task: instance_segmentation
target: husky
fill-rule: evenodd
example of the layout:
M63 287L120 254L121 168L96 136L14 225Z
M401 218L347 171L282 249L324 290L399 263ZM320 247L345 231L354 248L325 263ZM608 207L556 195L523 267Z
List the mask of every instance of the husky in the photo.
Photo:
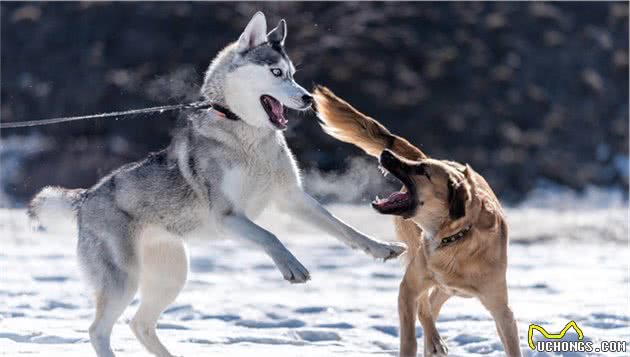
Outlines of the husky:
M303 191L298 167L282 133L287 126L284 109L305 110L311 107L314 98L294 80L295 69L285 50L287 27L284 19L268 34L265 16L259 11L252 18L236 42L223 49L211 63L205 75L200 94L214 106L211 110L189 114L185 126L176 131L169 146L138 162L128 164L112 172L91 188L71 190L49 186L35 196L29 207L29 215L44 224L64 213L76 220L78 228L78 256L81 267L96 293L96 315L89 329L90 341L99 357L115 356L109 343L113 325L139 290L141 298L139 307L130 323L133 333L149 352L158 356L172 356L157 337L155 327L160 314L178 296L187 279L188 259L185 240L192 235L207 237L226 235L243 240L245 250L253 247L264 251L273 261L284 278L292 283L303 283L310 279L308 271L274 234L257 225L253 220L272 202L287 212L319 228L353 248L359 249L376 258L385 260L397 257L405 251L404 243L378 241L345 224Z

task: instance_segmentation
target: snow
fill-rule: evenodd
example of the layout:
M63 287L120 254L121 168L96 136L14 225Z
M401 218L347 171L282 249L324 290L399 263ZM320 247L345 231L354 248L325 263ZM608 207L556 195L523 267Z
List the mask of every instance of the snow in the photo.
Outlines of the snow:
M267 256L236 241L192 241L189 246L191 272L185 289L160 319L158 334L174 355L248 356L254 353L258 356L395 356L398 347L397 288L402 275L399 262L379 262L339 244L336 240L277 212L269 211L258 221L277 235L311 272L312 280L306 284L292 285L285 281ZM555 200L540 192L522 205L507 209L511 238L508 278L511 304L518 322L522 350L525 355L538 356L527 347L527 330L530 323L538 323L552 333L561 330L568 321L575 320L588 340L630 340L630 290L627 201L614 194L588 193L581 197L555 196ZM87 335L93 312L92 295L81 280L74 254L75 238L70 234L53 234L31 231L23 209L1 209L0 217L0 356L93 356ZM446 303L436 326L447 342L451 356L477 355L502 356L502 347L489 314L473 299L453 298ZM332 212L360 229L382 239L393 239L392 219L378 215L366 206L332 205ZM112 345L119 356L148 356L126 325L137 307L135 300L113 329ZM423 336L418 323L417 336ZM423 342L419 337L419 351Z

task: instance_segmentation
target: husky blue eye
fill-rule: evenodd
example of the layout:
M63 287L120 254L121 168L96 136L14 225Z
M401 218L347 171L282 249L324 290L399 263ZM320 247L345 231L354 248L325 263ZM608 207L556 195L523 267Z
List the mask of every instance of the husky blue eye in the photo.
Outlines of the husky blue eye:
M273 75L277 77L281 77L282 75L282 70L278 68L272 68L271 71Z

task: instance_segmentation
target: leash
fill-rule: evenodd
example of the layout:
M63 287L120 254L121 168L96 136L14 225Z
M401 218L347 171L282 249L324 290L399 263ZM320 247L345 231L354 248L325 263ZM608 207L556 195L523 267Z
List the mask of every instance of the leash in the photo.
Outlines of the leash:
M61 123L88 119L103 118L107 118L158 112L162 113L166 111L189 109L199 110L212 108L216 106L215 110L223 114L230 119L234 114L229 110L206 101L199 101L195 102L182 104L170 105L114 112L80 116L68 117L62 117L49 119L15 122L0 122L0 129L6 129L28 127Z

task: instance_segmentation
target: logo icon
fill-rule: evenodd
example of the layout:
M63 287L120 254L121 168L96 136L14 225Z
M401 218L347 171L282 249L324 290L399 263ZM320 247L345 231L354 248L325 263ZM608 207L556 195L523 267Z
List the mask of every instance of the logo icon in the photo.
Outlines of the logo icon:
M568 322L564 328L559 333L555 334L551 334L539 325L534 324L530 324L528 331L528 341L529 347L533 350L537 350L533 340L533 334L534 330L540 332L545 338L554 340L558 340L562 339L570 328L574 328L578 336L578 341L583 341L584 337L582 330L578 326L574 320Z
M528 331L528 344L532 351L547 352L555 353L562 352L575 352L590 353L594 352L598 353L603 352L626 352L629 344L622 340L602 340L596 345L593 341L585 340L583 332L578 326L574 320L568 322L560 332L556 334L550 333L538 324L530 324ZM574 329L577 335L577 340L565 341L563 339L570 328ZM546 340L534 342L533 336L534 331L538 331Z

